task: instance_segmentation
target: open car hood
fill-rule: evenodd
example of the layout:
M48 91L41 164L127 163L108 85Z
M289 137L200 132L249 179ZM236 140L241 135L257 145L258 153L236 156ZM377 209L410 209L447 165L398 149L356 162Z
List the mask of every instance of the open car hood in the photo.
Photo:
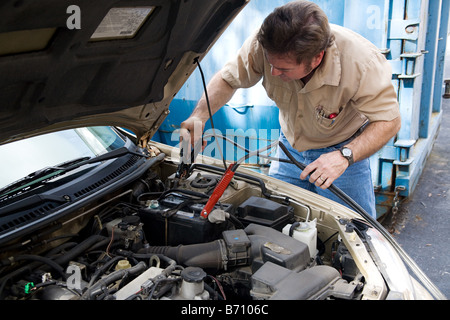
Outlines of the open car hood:
M1 144L43 133L82 126L105 125L115 125L130 129L140 138L148 139L154 134L167 115L170 102L196 67L195 58L201 60L211 46L249 0L138 0L134 1L118 0L53 0L31 1L4 0L0 5L0 138Z

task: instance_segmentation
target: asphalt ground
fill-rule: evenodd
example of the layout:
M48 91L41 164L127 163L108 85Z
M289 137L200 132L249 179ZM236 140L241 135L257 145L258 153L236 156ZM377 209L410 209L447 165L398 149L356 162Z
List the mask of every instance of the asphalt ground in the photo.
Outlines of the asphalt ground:
M395 217L389 216L382 222L385 227L408 254L449 300L450 298L450 255L449 251L450 245L450 99L442 99L442 122L435 142L413 194L402 202ZM450 49L448 49L445 60L444 79L450 79Z

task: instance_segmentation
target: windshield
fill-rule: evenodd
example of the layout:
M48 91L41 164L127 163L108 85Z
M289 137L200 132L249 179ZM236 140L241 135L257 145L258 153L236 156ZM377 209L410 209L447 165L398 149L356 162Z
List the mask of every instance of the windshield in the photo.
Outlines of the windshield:
M116 132L112 127L90 127L88 128L83 128L60 131L13 142L5 145L0 145L0 188L7 186L15 181L24 177L31 173L46 167L53 166L68 161L82 157L94 157L119 148L124 146L125 142Z

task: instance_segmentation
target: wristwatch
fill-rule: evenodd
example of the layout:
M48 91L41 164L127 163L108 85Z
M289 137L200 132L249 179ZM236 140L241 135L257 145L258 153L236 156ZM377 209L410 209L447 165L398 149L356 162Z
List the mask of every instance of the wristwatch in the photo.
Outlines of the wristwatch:
M353 164L354 163L353 154L352 150L349 148L344 146L344 147L341 148L340 151L343 157L347 159L349 163L349 166Z

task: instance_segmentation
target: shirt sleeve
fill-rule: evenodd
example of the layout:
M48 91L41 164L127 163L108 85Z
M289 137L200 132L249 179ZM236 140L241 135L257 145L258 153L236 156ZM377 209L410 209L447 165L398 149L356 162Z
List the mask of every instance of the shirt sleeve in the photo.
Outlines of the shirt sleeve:
M261 78L262 78L264 65L264 57L262 48L256 38L256 32L254 35L248 38L238 52L235 58L226 63L226 64L221 71L222 78L234 89L251 87L258 83Z
M358 90L353 98L354 106L359 112L363 114L371 121L390 121L400 116L399 106L396 93L392 81L392 72L391 67L384 56L381 54L377 54L365 67L361 68L361 76Z

